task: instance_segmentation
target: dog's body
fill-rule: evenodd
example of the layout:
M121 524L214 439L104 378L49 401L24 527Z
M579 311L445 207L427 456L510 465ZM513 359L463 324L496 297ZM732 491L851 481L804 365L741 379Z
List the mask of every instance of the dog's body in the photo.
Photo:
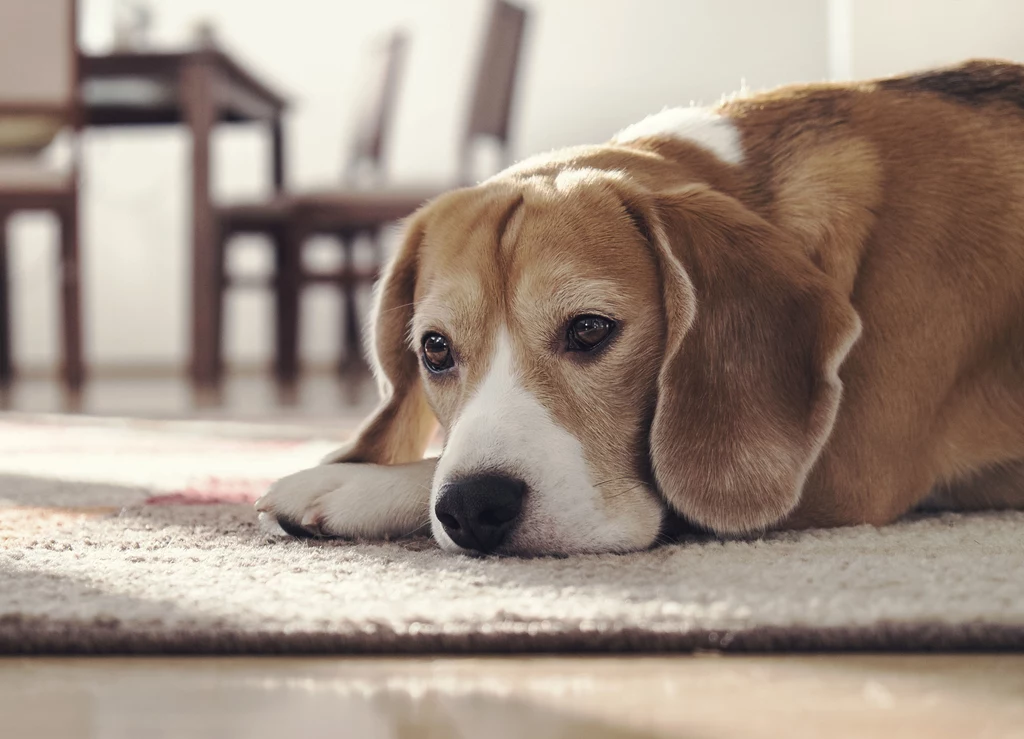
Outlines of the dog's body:
M430 523L439 542L448 548L526 554L637 549L651 545L672 512L717 533L888 522L926 501L956 508L1024 507L1024 68L996 62L972 62L952 69L858 84L803 86L728 101L715 108L669 110L625 130L607 145L574 149L528 160L479 185L442 196L415 216L381 289L374 343L386 400L350 445L319 467L284 478L257 505L289 530L348 536L398 535ZM437 418L447 433L442 459L420 461Z

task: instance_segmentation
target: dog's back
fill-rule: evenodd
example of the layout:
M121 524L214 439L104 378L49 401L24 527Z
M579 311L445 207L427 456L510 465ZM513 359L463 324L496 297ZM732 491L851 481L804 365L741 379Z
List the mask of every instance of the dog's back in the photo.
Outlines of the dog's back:
M954 67L933 70L878 80L877 89L909 93L930 93L972 106L990 106L997 105L1012 106L1024 112L1024 66L999 60L973 60Z
M723 105L737 118L749 150L764 159L752 189L771 194L760 206L767 215L808 243L825 269L844 284L865 328L843 367L844 397L836 425L811 485L826 497L805 496L804 515L820 524L823 510L844 521L844 507L863 519L865 506L850 501L869 498L876 502L866 520L886 521L908 507L924 487L936 485L949 502L961 506L1024 505L1024 252L1024 67L1002 62L975 61L951 68L852 85L794 88Z

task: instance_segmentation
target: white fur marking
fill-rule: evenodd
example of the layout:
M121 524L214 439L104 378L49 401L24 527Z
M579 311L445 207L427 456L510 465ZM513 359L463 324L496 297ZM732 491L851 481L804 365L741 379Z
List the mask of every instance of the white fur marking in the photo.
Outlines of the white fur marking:
M600 491L592 485L580 441L558 424L536 398L521 383L508 332L502 329L486 375L453 428L435 474L430 505L432 527L435 538L445 549L456 551L460 548L448 537L433 511L441 487L452 478L495 470L518 476L526 482L529 490L520 523L504 548L526 553L567 553L622 550L648 546L658 531L656 524L642 541L635 518L621 513L612 520L604 510ZM650 518L660 522L660 510L653 501Z
M418 463L390 466L367 464L325 464L290 475L276 482L255 505L262 518L286 519L328 535L364 537L400 536L425 527L431 480L436 460L428 459ZM269 520L264 525L269 528Z
M745 156L738 131L732 120L708 108L692 107L666 109L624 129L613 138L614 143L625 143L647 137L671 137L689 141L712 153L724 162L734 165L742 164Z

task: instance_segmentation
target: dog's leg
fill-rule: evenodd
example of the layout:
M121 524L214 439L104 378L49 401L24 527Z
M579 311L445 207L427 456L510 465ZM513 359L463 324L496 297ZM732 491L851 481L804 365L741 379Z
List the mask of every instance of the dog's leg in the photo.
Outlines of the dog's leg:
M293 474L276 482L256 504L262 522L276 522L285 532L297 536L329 536L361 538L381 538L407 535L419 530L428 531L430 487L437 459L429 459L413 463L396 465L381 465L362 463L325 464Z
M923 503L919 506L919 510L945 510L962 511L992 509L1024 509L1024 460L993 467L975 474L966 479L937 486Z

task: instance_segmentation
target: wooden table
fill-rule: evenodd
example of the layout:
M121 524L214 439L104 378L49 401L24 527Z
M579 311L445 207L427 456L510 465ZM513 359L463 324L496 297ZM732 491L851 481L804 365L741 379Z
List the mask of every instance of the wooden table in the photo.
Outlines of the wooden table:
M101 55L82 55L81 68L84 126L187 125L192 138L192 289L190 373L195 387L200 390L214 389L217 375L215 322L211 319L219 309L219 287L216 283L216 225L211 197L210 132L217 123L261 122L268 127L272 142L271 167L274 189L281 191L285 183L283 116L288 102L221 50L199 50L187 52L119 52Z

